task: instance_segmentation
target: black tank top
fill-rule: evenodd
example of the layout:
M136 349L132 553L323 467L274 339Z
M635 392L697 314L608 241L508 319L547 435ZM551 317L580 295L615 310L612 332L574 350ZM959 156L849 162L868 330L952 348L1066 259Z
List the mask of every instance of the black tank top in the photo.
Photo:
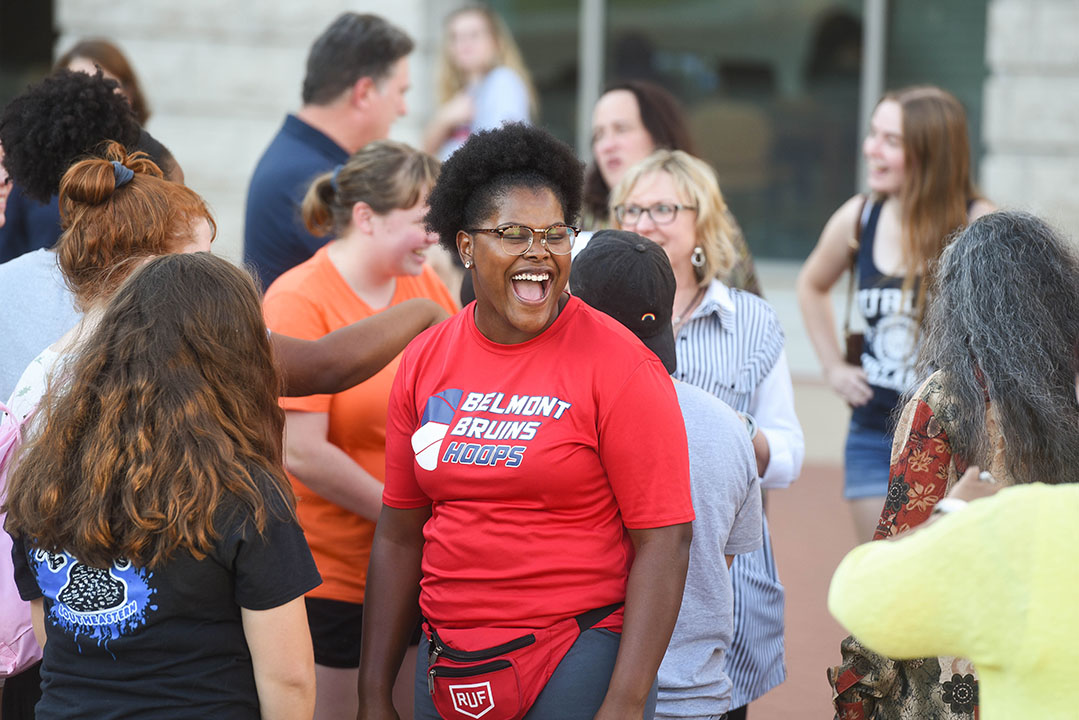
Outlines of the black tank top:
M863 426L883 431L892 430L892 413L904 392L910 389L917 380L914 369L918 328L913 312L913 304L918 288L917 280L910 292L902 292L903 277L886 275L879 270L873 260L875 235L883 203L882 199L871 206L865 219L857 258L858 286L856 304L866 321L865 340L861 361L873 393L870 402L853 410L852 419Z

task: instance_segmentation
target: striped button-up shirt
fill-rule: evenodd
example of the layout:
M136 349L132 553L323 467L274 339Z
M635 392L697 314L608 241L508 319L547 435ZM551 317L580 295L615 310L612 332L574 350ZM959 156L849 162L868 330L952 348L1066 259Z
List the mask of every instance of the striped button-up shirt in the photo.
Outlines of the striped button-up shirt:
M763 299L742 291L730 290L719 281L713 281L700 305L680 331L676 340L678 368L673 377L709 391L736 410L752 414L769 444L770 460L762 481L762 487L780 488L789 485L799 474L804 454L804 438L794 410L792 383L783 348L784 336L775 312ZM786 677L783 640L784 620L784 589L778 577L766 522L763 531L764 543L760 551L736 556L730 570L734 594L734 639L726 658L726 671L734 685L731 707L736 708L751 702L782 682Z

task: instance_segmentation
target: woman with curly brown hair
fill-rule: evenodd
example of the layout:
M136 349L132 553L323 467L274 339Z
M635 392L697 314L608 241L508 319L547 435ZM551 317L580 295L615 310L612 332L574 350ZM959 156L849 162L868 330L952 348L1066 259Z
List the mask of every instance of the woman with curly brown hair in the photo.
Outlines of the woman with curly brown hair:
M34 433L9 481L6 529L15 539L15 576L22 597L32 603L36 633L44 648L42 696L36 718L103 717L121 712L126 717L310 718L314 695L313 659L301 595L321 582L294 514L292 493L281 467L282 414L276 403L279 384L255 286L248 274L204 252L153 259L125 283L63 370L62 379L42 401Z

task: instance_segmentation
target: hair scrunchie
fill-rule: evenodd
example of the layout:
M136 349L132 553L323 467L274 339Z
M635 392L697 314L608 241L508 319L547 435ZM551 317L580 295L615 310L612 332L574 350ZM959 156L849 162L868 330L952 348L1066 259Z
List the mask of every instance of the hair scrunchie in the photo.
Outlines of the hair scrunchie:
M338 179L341 172L344 167L344 164L338 164L335 168L332 175L331 180L331 186L335 194L340 194L340 188L338 183Z
M129 182L133 179L135 174L133 170L127 167L118 161L111 161L114 170L115 186L117 189Z

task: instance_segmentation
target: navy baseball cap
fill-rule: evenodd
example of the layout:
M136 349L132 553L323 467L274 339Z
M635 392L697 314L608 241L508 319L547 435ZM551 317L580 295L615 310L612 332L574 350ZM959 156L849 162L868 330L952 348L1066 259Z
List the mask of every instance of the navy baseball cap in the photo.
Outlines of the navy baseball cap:
M589 305L607 314L624 325L658 356L668 373L674 373L677 365L672 320L676 281L666 252L656 243L633 232L618 230L602 230L595 233L573 262L570 279L571 292Z

